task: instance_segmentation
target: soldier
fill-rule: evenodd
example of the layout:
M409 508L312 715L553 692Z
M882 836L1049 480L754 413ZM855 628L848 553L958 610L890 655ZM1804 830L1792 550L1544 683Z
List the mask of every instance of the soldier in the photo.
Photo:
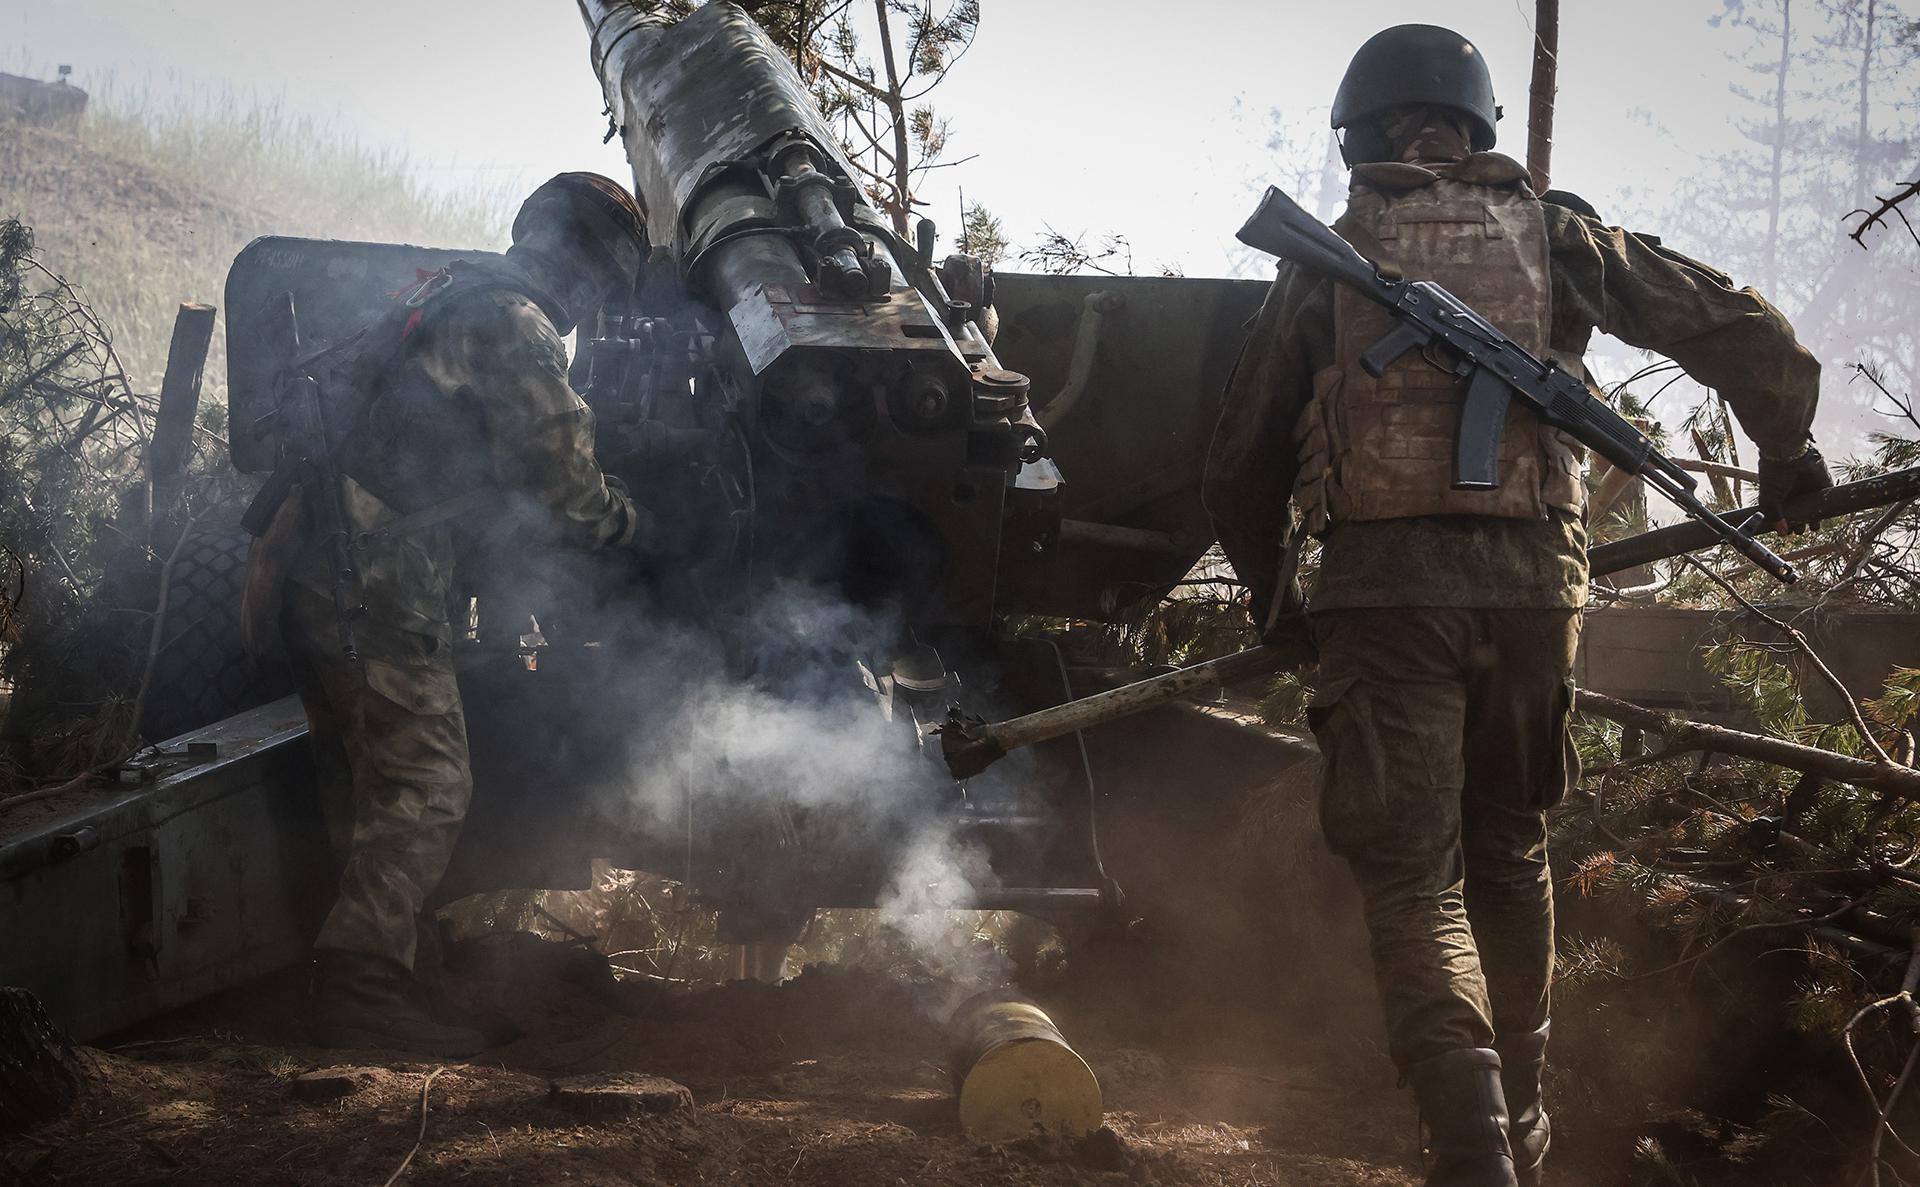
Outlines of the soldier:
M1348 862L1361 891L1392 1058L1414 1090L1429 1132L1430 1186L1537 1184L1550 1133L1541 1093L1555 939L1544 813L1577 777L1570 676L1587 590L1585 488L1577 446L1515 403L1501 445L1502 486L1492 491L1451 490L1450 456L1464 385L1411 353L1375 380L1357 360L1388 326L1386 312L1310 272L1282 262L1231 382L1210 454L1204 495L1227 558L1255 594L1253 612L1272 642L1318 646L1319 668L1308 717L1326 761L1321 820L1328 844ZM1776 523L1788 498L1832 483L1809 437L1820 368L1772 305L1703 264L1530 192L1525 167L1491 150L1498 116L1488 70L1473 44L1447 29L1407 24L1373 36L1353 58L1331 114L1352 176L1349 206L1335 228L1362 252L1409 277L1438 281L1531 350L1576 368L1594 329L1667 355L1724 397L1760 450L1760 502ZM1292 498L1322 547L1309 628L1302 614L1270 615Z
M583 550L619 548L647 538L646 514L606 480L593 455L593 415L569 386L563 335L633 277L648 249L642 213L625 189L599 175L568 172L538 187L518 211L504 264L457 263L402 293L394 311L310 366L325 375L338 503L348 530L359 610L350 613L355 659L344 652L319 490L311 477L293 486L250 556L249 599L253 635L279 631L306 711L334 842L345 859L338 896L317 938L312 1026L323 1045L385 1047L462 1058L486 1045L479 1031L438 1023L416 1002L412 981L417 917L448 864L472 791L467 740L453 663L454 521L509 519L527 535Z

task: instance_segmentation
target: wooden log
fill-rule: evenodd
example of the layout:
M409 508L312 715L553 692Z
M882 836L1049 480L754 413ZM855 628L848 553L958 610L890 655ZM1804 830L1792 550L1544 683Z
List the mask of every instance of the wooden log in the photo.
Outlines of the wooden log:
M1099 1085L1089 1066L1071 1049L1049 1016L1032 1002L991 990L967 999L949 1022L950 1064L963 1129L978 1141L999 1142L1042 1136L1086 1136L1102 1127L1103 1101Z
M179 305L162 384L154 432L147 451L146 462L151 493L155 548L163 553L170 549L177 529L176 505L185 477L201 393L204 369L216 316L214 306L190 302Z
M0 1132L20 1132L64 1114L77 1098L84 1077L69 1037L49 1018L38 999L30 991L15 987L0 987Z

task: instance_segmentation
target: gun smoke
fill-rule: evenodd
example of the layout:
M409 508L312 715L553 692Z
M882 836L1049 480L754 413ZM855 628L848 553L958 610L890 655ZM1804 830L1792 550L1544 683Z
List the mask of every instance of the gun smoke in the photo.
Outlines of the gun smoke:
M913 637L895 614L857 607L823 590L787 584L772 590L723 633L666 619L624 620L622 653L646 658L601 700L630 717L596 726L628 737L625 764L603 791L602 807L617 830L688 839L690 861L695 835L733 866L722 875L781 887L790 870L820 869L869 889L876 926L895 934L931 978L921 1008L940 1018L964 997L1010 979L1011 961L983 945L955 943L950 908L993 879L987 852L953 830L943 809L963 794L945 773L923 704L918 715L886 692L893 663ZM653 871L671 877L698 876L691 868ZM805 911L811 900L771 904Z

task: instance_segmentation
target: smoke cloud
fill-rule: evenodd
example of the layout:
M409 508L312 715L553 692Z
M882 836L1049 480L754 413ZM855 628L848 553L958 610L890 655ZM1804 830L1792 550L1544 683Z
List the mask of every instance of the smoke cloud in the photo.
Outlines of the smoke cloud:
M623 826L661 836L690 835L724 855L737 846L740 879L776 886L797 867L862 887L877 908L876 923L903 941L936 984L922 1006L938 1015L968 995L1008 979L1011 962L981 944L960 942L947 910L995 879L985 847L954 834L950 819L963 794L946 772L930 728L947 700L945 694L903 693L891 686L895 663L905 654L926 655L896 615L857 608L820 590L788 585L774 590L723 637L701 629L650 623L639 629L644 642L622 641L622 651L645 657L624 688L609 691L609 703L643 706L609 812ZM844 902L786 903L790 907L849 905ZM655 871L681 878L688 870ZM755 868L770 857L777 868Z

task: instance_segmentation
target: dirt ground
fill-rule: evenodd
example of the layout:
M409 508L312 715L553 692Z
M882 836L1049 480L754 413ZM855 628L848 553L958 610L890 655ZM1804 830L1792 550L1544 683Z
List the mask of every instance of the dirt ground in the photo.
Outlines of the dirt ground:
M524 1033L471 1063L443 1064L371 1052L324 1052L299 1042L297 976L287 974L177 1015L110 1049L85 1052L94 1080L70 1117L26 1136L0 1140L0 1174L17 1183L384 1184L421 1135L421 1095L428 1075L425 1137L401 1181L414 1184L466 1183L647 1185L761 1182L846 1187L904 1184L1273 1184L1402 1186L1414 1182L1414 1116L1383 1057L1311 1018L1297 1026L1191 1010L1175 1015L1140 997L1083 985L1046 1001L1103 1083L1108 1130L1093 1141L982 1146L959 1132L940 1028L921 1007L919 990L876 972L816 966L780 986L741 982L692 994L600 980L574 953L524 936L451 976L446 993L462 1010ZM594 1121L548 1103L552 1077L631 1069L673 1078L691 1090L695 1105L665 1114ZM368 1086L336 1102L306 1103L291 1091L298 1073L347 1062L377 1069Z

